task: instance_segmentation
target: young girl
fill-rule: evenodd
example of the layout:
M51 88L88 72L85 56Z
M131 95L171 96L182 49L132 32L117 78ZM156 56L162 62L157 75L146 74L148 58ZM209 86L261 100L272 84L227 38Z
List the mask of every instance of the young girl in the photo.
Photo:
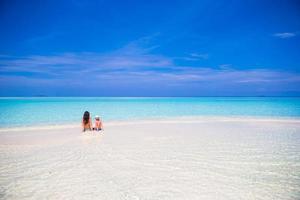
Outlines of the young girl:
M103 126L102 121L101 121L99 116L97 114L95 117L95 125L94 130L100 131L98 130L103 130Z
M87 111L85 111L83 117L82 122L83 132L85 132L87 130L91 131L92 129L92 121L90 117L90 113Z

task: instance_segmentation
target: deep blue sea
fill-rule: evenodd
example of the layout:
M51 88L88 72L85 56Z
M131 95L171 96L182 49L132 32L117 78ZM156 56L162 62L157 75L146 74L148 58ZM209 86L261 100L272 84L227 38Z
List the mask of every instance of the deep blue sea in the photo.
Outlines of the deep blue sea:
M176 117L207 116L261 117L283 118L300 118L300 98L296 97L291 98L277 97L206 97L184 98L143 98L139 97L135 98L113 97L87 97L83 98L71 97L58 98L54 97L44 97L34 98L0 98L0 127L24 126L41 125L56 124L75 123L80 122L84 111L89 110L92 116L99 115L104 121L115 120L138 119Z

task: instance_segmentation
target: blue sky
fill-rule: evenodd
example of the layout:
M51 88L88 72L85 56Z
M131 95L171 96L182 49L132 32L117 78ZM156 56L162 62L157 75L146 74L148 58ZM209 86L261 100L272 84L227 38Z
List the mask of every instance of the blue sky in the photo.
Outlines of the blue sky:
M300 2L288 0L284 1L239 1L166 1L87 1L71 0L27 1L1 0L0 5L0 96L33 96L37 95L56 96L261 96L300 96Z

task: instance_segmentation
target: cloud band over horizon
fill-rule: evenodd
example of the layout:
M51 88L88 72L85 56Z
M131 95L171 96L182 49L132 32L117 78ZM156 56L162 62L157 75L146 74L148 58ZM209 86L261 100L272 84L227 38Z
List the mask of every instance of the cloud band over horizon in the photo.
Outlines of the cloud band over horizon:
M151 48L140 47L138 43L131 43L122 48L105 54L91 52L75 53L69 53L54 55L35 55L18 57L6 56L2 55L0 61L0 72L1 96L6 96L10 94L9 90L16 91L15 95L26 95L22 92L22 88L31 91L27 96L34 95L59 96L170 96L235 96L276 95L290 96L291 94L300 93L300 74L296 72L258 68L236 69L228 63L210 67L204 66L181 65L175 62L179 59L151 53ZM199 54L191 54L191 58L207 59L207 56L203 56ZM64 90L65 94L57 92L66 87L70 90ZM49 88L49 91L42 89L37 89L40 88ZM185 56L180 59L186 59Z

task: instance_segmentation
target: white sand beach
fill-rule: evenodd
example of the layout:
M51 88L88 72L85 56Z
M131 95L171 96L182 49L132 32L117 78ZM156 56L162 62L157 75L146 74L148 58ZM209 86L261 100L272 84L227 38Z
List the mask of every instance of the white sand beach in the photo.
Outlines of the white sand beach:
M183 118L181 119L163 119L138 121L106 122L104 132L92 132L82 133L78 125L55 126L0 129L0 199L152 199L290 199L299 199L300 195L300 121L287 119L237 118Z

